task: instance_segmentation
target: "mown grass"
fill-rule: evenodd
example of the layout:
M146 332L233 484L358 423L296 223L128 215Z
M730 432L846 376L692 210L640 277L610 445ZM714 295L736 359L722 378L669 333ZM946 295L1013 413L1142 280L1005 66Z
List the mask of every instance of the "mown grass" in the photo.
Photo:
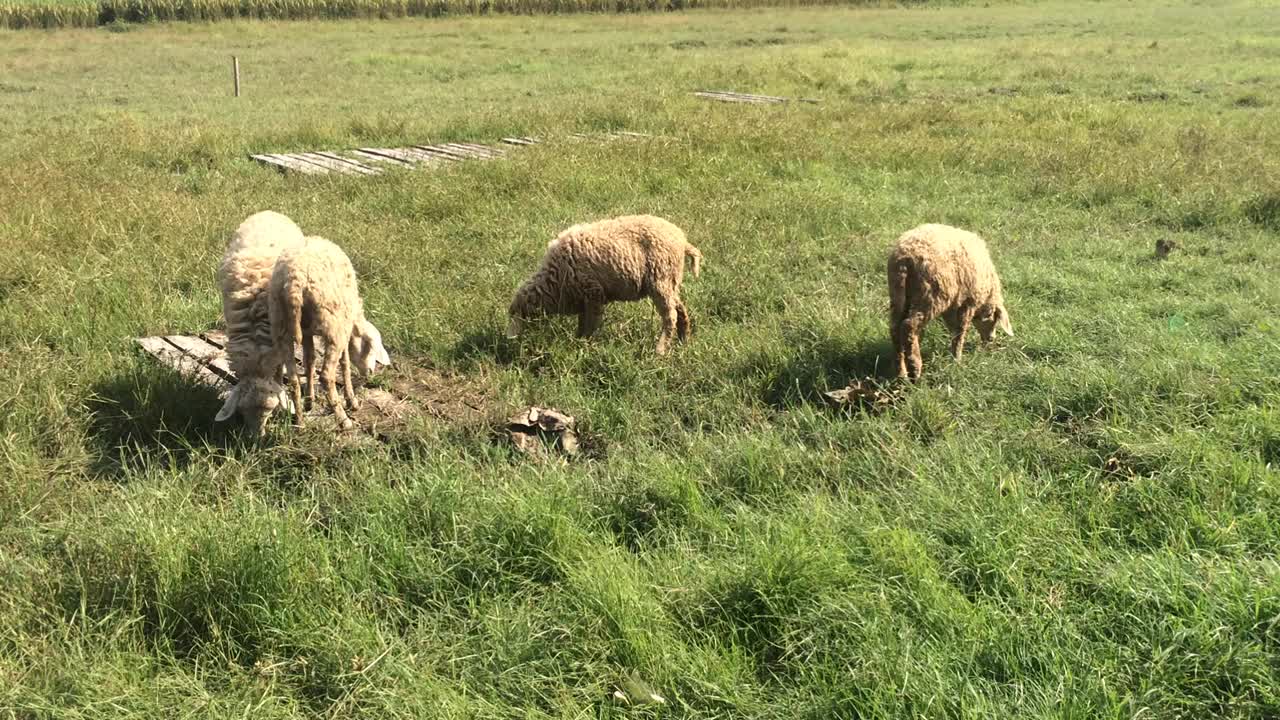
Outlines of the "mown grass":
M1268 718L1280 713L1280 527L1276 240L1280 138L1274 119L1278 15L1259 5L1055 4L991 9L715 11L693 15L220 24L0 34L0 375L0 717L1051 717ZM277 424L261 447L212 422L218 400L137 355L130 337L211 328L220 314L212 273L226 236L243 216L270 206L346 246L361 274L366 303L398 362L447 370L482 388L494 412L550 404L578 416L599 452L569 464L525 462L494 443L485 428L429 417L385 442L351 443ZM502 338L505 301L557 230L573 222L623 212L658 212L681 224L708 258L703 276L685 285L696 336L667 360L653 357L653 310L639 305L611 308L600 338L576 342L571 321L548 322L517 344ZM1004 276L1017 337L951 364L940 328L927 334L925 381L880 415L846 414L823 405L820 391L886 369L884 255L897 233L925 220L955 223L986 234ZM281 176L246 159L249 153L619 129L653 132L664 139L608 145L550 141L501 161L371 178ZM701 86L823 99L820 105L753 107L710 104L687 95ZM616 707L608 695L633 671L670 700L666 709ZM225 56L242 57L246 95L232 100ZM1178 240L1168 261L1151 258L1157 238Z

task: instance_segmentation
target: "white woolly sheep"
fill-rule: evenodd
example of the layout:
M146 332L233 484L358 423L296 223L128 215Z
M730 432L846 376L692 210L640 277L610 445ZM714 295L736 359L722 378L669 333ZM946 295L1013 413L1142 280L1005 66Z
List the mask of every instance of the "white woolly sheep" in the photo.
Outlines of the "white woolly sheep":
M281 378L281 366L273 351L267 296L269 280L277 258L282 251L303 244L303 233L291 219L277 212L263 211L251 216L241 223L229 241L217 273L227 331L227 352L230 365L238 380L215 417L215 421L225 421L238 411L252 430L260 434L272 412L287 401Z
M651 298L662 321L662 330L657 345L658 355L667 353L674 333L683 341L688 337L691 324L688 312L680 297L685 258L691 258L694 278L699 275L702 256L701 252L688 242L684 233L679 227L660 217L642 215L620 217L569 227L549 244L540 268L519 287L510 305L508 337L516 338L526 320L546 314L575 314L579 316L578 337L587 337L594 333L602 321L605 304Z
M940 314L952 333L951 351L957 362L962 356L965 336L972 321L977 325L983 342L990 342L996 326L1012 337L1011 321L1004 305L1001 283L984 241L976 234L941 224L924 224L900 236L889 257L887 271L890 300L890 332L896 355L899 377L918 378L923 370L918 340L925 325Z
M356 362L361 370L391 362L374 327L365 320L354 269L348 257L336 244L319 237L307 237L303 245L287 249L276 261L269 288L271 329L277 356L284 361L295 407L303 408L294 352L296 345L302 345L309 400L315 402L314 364L315 352L314 338L318 336L324 341L326 350L320 373L327 399L341 428L348 430L353 424L340 402L335 385L338 366L342 364L344 396L352 411L360 409L351 380L351 365ZM295 415L298 426L306 424L302 412ZM358 356L367 352L367 364Z

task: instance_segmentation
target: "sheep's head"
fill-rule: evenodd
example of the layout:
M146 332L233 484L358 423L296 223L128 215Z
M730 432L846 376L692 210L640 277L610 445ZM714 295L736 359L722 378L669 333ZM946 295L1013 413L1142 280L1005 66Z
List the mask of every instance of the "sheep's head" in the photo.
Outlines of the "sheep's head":
M519 335L523 328L525 321L540 315L544 314L542 306L532 282L526 282L516 292L508 310L509 322L507 333L507 337L513 339Z
M362 316L356 323L348 345L349 361L361 376L367 376L375 372L380 365L385 366L390 364L390 358L382 342L380 333L376 327Z
M277 408L284 406L292 410L292 405L282 384L275 380L263 378L248 378L237 384L228 395L222 407L215 417L215 421L220 422L227 420L238 411L254 435L262 434L271 415Z
M997 327L1008 335L1013 336L1009 315L1003 303L984 306L975 316L975 322L983 342L990 342Z

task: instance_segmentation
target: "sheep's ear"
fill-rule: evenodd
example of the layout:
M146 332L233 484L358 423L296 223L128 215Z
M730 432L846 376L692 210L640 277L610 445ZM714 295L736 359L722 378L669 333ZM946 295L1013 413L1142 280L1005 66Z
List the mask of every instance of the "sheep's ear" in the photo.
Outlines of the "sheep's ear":
M297 409L290 393L287 389L282 389L279 394L280 400L280 406L284 408L288 413L296 415L297 413Z
M1000 308L998 313L999 315L999 328L1009 336L1014 336L1009 315L1003 308Z
M388 352L380 342L377 348L377 353L376 362L388 366L392 363Z
M228 394L221 409L218 411L215 417L215 422L223 422L235 415L240 388L237 384Z
M522 324L519 318L511 317L506 333L506 337L509 339L514 339L518 337L522 328Z

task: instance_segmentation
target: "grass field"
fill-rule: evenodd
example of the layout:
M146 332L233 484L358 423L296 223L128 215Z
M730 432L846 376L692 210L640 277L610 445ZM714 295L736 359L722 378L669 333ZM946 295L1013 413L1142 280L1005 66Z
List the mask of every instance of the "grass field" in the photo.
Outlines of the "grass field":
M1262 3L1138 2L942 9L711 11L685 14L148 26L127 31L0 32L0 717L33 718L251 717L1270 718L1280 714L1280 367L1276 241L1280 228L1280 15ZM258 209L275 208L348 249L400 373L435 373L483 413L421 418L378 443L276 424L262 446L211 422L219 401L137 354L130 337L211 329L220 319L213 270L234 225ZM695 338L664 360L652 355L657 323L649 305L614 306L594 341L574 340L572 319L545 322L516 343L502 338L507 299L557 231L574 222L625 212L659 213L682 225L707 257L702 277L685 283ZM879 415L839 412L820 392L888 369L884 257L897 234L923 221L951 222L985 234L1003 276L1016 335L952 364L940 325L926 333L924 381ZM282 176L247 159L247 153L461 140L490 143L509 134L550 138L503 161L367 178ZM553 405L579 417L592 452L569 463L527 461L494 442L488 420L528 404ZM821 104L756 107L712 104L687 94L702 87L820 98ZM633 671L669 700L665 707L621 707L609 695ZM570 132L643 130L663 138L614 144L555 142ZM229 54L241 57L245 96L231 99ZM1159 238L1179 243L1165 262L1150 257Z

